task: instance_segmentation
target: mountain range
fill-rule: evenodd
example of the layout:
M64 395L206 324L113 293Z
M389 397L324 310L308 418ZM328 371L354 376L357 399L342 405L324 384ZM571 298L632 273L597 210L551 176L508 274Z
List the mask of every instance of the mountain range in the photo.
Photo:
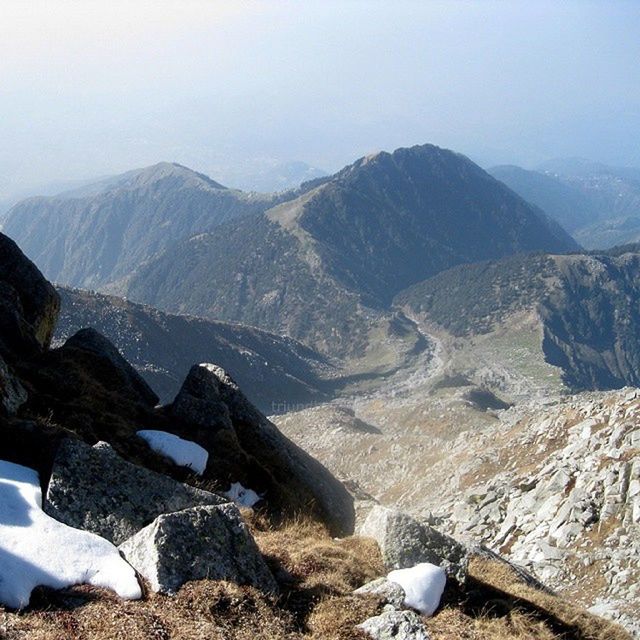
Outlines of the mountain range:
M542 164L534 171L510 165L494 167L488 171L528 201L538 206L567 229L580 244L588 248L603 249L640 240L640 170L626 167L614 167L579 159L569 159L552 160Z

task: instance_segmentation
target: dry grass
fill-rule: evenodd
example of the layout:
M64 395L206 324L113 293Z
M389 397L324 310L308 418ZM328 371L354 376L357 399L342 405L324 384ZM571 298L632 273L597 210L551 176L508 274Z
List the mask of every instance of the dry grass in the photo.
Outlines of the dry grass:
M352 596L353 589L384 573L379 551L373 541L359 538L332 539L320 524L299 518L275 530L265 517L247 516L248 522L280 585L281 595L276 601L254 589L220 581L202 581L187 583L174 598L149 593L139 602L123 602L108 591L85 586L57 592L42 589L35 591L30 609L18 614L0 609L0 638L9 640L362 640L366 637L355 626L381 611L383 605L378 599ZM527 586L505 565L487 559L475 559L471 562L469 587L457 602L450 602L432 618L424 619L433 640L630 640L622 630L555 597Z

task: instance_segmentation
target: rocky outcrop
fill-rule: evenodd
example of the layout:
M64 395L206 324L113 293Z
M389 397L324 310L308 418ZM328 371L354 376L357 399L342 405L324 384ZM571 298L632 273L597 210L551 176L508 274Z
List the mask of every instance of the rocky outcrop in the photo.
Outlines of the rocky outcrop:
M266 592L277 593L277 586L236 506L231 504L200 506L162 515L118 547L129 563L148 581L154 591L173 595L186 581L202 579L224 580L256 587Z
M465 583L468 560L467 550L464 546L449 536L441 533L427 524L419 521L407 513L381 506L376 506L370 512L359 531L360 536L374 538L379 544L385 564L389 569L405 569L421 563L430 563L444 568L448 575L461 585Z
M417 614L411 611L387 611L378 616L370 618L357 627L364 632L374 640L431 640L431 636Z
M5 415L14 415L22 404L27 400L27 393L20 381L11 373L6 363L0 355L0 412L4 412Z
M59 298L54 288L44 278L38 269L24 255L15 243L0 233L0 354L12 360L18 354L22 357L36 353L49 346L60 306Z
M117 545L125 541L161 515L200 505L217 505L227 502L220 496L177 482L169 477L130 463L121 458L108 443L101 442L93 447L74 439L67 439L61 445L56 456L43 509L51 516L68 525L98 534Z
M637 459L640 442L640 394L634 388L615 392L580 394L552 407L542 408L536 405L514 409L504 415L502 423L480 435L460 438L450 452L446 463L450 476L443 475L436 516L456 536L473 537L533 574L558 593L568 592L582 604L625 625L631 631L640 635L636 614L640 588L640 464ZM470 449L483 455L470 455Z
M255 477L237 477L232 479L253 488L272 504L290 512L313 510L337 535L354 533L354 513L353 498L342 483L317 461L292 443L248 401L234 381L223 369L211 364L202 364L193 367L168 413L182 426L182 435L205 447L211 454L209 467L227 468L235 460L235 469L244 468Z
M93 328L85 328L77 332L66 341L64 347L68 349L78 349L86 351L110 363L112 371L110 386L115 389L136 395L141 402L153 406L158 402L159 398L140 375L124 358L112 343Z

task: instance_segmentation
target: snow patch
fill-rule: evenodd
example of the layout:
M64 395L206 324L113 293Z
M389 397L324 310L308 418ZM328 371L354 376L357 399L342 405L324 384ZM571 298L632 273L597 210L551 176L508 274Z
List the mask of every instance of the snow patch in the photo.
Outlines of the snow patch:
M431 616L437 609L446 584L446 575L444 569L430 563L421 563L413 567L391 571L388 575L387 579L401 586L405 593L404 604L409 607L418 611L426 616Z
M177 465L190 468L199 475L204 474L208 460L208 452L203 447L192 441L183 439L174 434L162 431L152 430L142 430L137 432L137 435L146 442L152 450L165 456L172 460Z
M85 583L114 590L120 596L127 599L139 599L142 594L134 569L122 559L117 549L113 544L97 535L67 526L50 517L42 511L42 497L38 474L32 469L6 461L0 461L0 602L9 607L19 609L28 605L32 590L37 586L45 586L57 589Z
M254 491L246 488L241 483L237 482L232 484L230 489L222 494L240 506L253 507L257 502L261 500L261 496Z

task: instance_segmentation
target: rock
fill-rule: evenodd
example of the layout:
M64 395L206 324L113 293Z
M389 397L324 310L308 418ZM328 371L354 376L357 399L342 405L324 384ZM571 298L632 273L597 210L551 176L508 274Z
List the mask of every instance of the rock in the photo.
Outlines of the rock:
M200 505L216 505L228 502L219 496L181 483L163 475L125 461L107 443L101 442L92 447L78 440L65 439L57 451L45 500L44 509L49 515L70 526L93 532L118 545L152 522L160 515Z
M60 300L53 286L47 282L35 265L27 258L13 241L0 233L0 353L11 362L17 357L30 356L49 347L60 308Z
M3 358L0 355L0 406L5 415L10 416L15 415L20 406L25 403L28 397L27 392L17 378L13 376Z
M214 430L221 429L233 429L229 409L222 397L222 380L226 375L223 370L212 364L205 363L192 366L172 406L172 413L177 417L196 426Z
M110 388L137 396L141 402L153 406L158 403L159 398L142 377L124 358L113 344L106 338L94 329L86 328L79 331L67 340L63 348L68 349L80 349L106 360L112 365L108 382Z
M468 561L468 555L466 547L452 538L438 531L426 523L421 522L404 512L380 506L374 506L359 531L360 536L374 538L380 547L385 565L390 569L404 569L424 562L431 563L444 568L447 574L461 585L465 584Z
M427 629L418 615L411 611L388 611L378 616L370 618L357 627L366 633L374 640L430 640L430 636Z
M389 604L395 609L399 610L404 608L405 593L402 587L397 583L389 581L387 578L382 577L372 581L355 590L353 594L360 595L373 595L382 599L385 604Z
M210 363L193 366L168 413L181 425L180 435L198 443L211 453L209 468L228 469L229 481L252 487L265 498L266 504L291 513L307 513L311 510L323 520L335 536L353 534L355 517L353 498L342 483L338 480L320 463L283 436L278 429L249 402L233 380L223 369ZM248 477L249 469L255 477Z
M277 585L236 506L231 504L199 506L168 514L161 515L150 524L118 547L129 563L148 581L154 591L173 595L186 581L202 579L224 580L255 587L269 593L277 593Z

